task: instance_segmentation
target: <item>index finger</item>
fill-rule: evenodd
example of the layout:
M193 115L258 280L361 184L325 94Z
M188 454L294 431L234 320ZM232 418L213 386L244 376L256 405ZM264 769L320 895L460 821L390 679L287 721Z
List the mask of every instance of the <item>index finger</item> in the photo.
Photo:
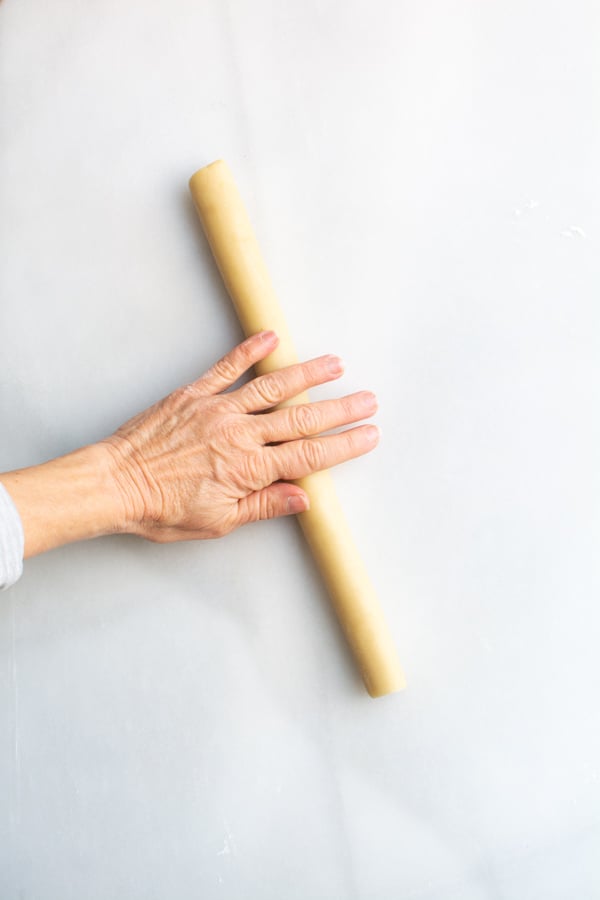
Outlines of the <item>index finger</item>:
M201 393L212 395L219 393L230 387L255 364L262 360L274 350L280 340L273 331L264 331L251 336L231 350L217 362L193 384Z

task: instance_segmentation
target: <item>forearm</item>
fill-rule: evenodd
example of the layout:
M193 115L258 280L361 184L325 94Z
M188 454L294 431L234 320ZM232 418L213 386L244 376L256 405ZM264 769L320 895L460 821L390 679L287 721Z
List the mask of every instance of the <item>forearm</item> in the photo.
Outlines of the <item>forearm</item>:
M30 557L67 543L125 531L123 508L110 459L102 446L90 445L67 455L33 467L0 474L0 480L10 495L21 517L25 538L25 558Z

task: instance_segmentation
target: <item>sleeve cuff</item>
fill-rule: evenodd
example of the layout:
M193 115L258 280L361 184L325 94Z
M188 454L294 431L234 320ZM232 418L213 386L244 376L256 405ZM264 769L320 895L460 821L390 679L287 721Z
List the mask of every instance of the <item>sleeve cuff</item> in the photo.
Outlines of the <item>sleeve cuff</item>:
M15 504L3 485L0 482L0 592L12 586L20 577L23 571L24 535L21 519Z

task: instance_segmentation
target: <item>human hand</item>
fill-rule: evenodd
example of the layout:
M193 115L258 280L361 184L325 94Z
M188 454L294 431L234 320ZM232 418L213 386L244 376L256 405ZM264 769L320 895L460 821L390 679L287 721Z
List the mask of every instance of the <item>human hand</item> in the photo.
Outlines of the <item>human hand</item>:
M220 537L248 522L306 511L309 502L305 492L291 481L369 452L378 443L379 429L366 425L322 437L321 432L363 420L377 411L376 398L368 391L341 398L273 410L276 405L312 387L337 379L344 369L338 357L326 356L260 376L234 391L226 391L252 366L273 352L279 340L271 331L252 336L232 350L197 381L179 389L123 425L101 444L111 456L111 471L123 505L121 529L160 542Z

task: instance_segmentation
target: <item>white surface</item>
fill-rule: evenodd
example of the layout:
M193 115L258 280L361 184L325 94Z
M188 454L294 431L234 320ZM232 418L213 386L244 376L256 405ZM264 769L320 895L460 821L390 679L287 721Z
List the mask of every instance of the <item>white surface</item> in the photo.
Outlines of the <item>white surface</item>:
M600 895L599 563L598 275L600 267L598 17L597 4L434 2L154 2L5 0L0 6L3 131L0 154L2 274L0 408L0 469L32 464L103 436L135 411L201 372L241 335L194 218L186 181L199 166L224 156L237 175L302 357L338 351L348 362L342 389L373 388L380 397L383 441L375 454L335 473L340 494L394 631L410 683L404 695L372 702L361 688L294 522L254 525L220 542L163 547L115 538L63 549L28 562L23 580L0 602L0 896L5 900L249 898L284 900L590 900Z

